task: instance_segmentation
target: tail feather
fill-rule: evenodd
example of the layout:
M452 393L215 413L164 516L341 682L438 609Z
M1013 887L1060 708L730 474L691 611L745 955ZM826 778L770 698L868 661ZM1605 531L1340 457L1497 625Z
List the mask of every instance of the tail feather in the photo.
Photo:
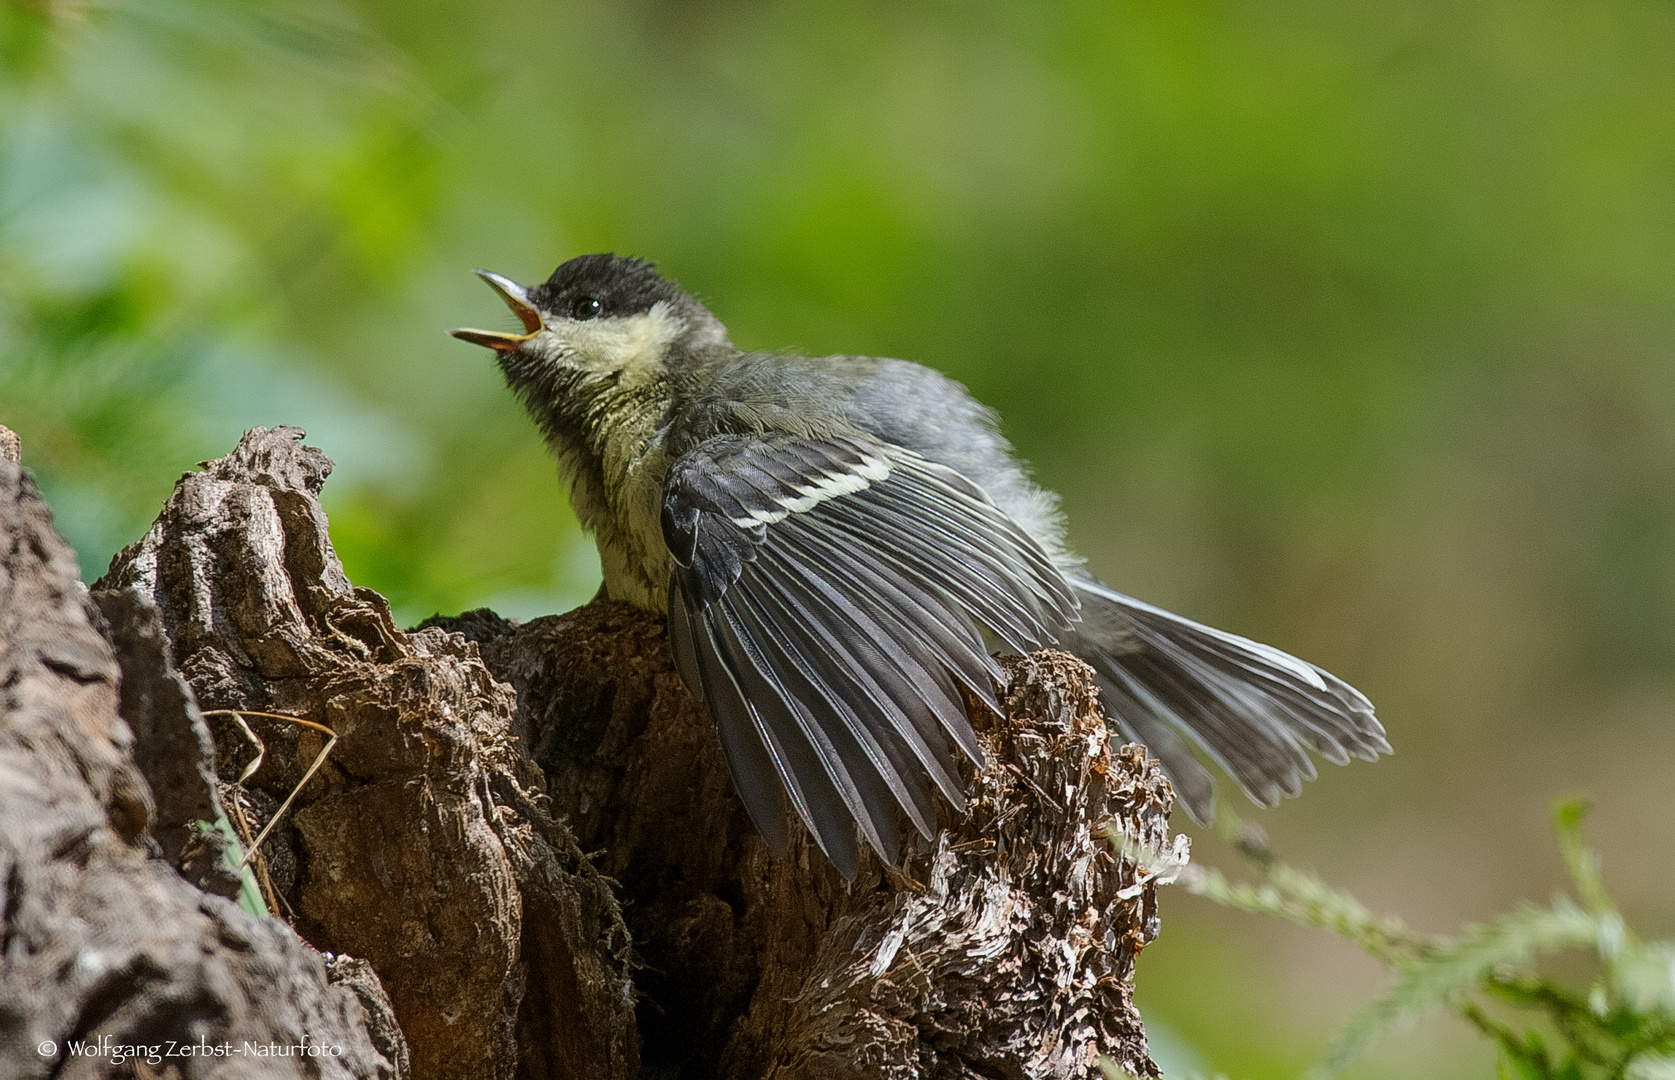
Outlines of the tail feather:
M1266 807L1300 792L1302 783L1317 775L1309 750L1338 765L1353 757L1371 761L1392 751L1367 699L1341 679L1277 649L1194 622L1110 590L1092 580L1076 580L1085 615L1076 639L1066 645L1097 670L1108 712L1128 736L1142 742L1159 758L1189 813L1201 823L1213 817L1214 795L1211 777L1189 749L1189 741L1236 780L1251 800Z

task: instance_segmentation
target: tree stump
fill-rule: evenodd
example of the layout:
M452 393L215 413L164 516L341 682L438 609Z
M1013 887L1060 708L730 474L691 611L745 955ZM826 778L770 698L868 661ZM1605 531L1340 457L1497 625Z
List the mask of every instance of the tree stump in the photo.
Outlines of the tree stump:
M195 902L197 915L152 919L181 938L205 910L298 959L325 950L340 981L291 979L245 1001L292 1017L336 1001L347 1076L506 1077L1080 1077L1095 1072L1100 1053L1139 1075L1156 1075L1132 999L1133 957L1158 933L1155 882L1108 844L1107 829L1147 847L1166 847L1170 788L1141 747L1111 748L1089 668L1052 651L1005 660L1004 718L973 710L988 763L968 772L969 812L945 814L933 841L912 836L897 867L867 859L855 883L843 882L800 831L788 859L769 855L735 798L709 717L678 680L660 618L608 600L518 626L484 610L398 630L382 597L351 585L332 549L318 497L331 463L290 428L251 430L232 453L183 478L147 536L119 555L93 592L103 620L81 610L84 628L60 668L30 653L52 682L41 696L87 744L78 804L130 869ZM282 918L254 920L220 897L231 885L194 846L199 816L236 803L258 830L303 779L327 736L254 712L296 717L329 727L337 740L262 847ZM73 1019L10 1021L27 985L11 961L15 905L1 903L0 1052L86 1027ZM0 699L0 754L27 775L50 766L53 747L23 738L33 715L15 693ZM13 822L43 815L33 790L10 795L0 778L0 857L16 861ZM249 1075L246 1061L190 1060L182 1076ZM0 553L28 548L32 525L0 515ZM230 1031L229 1012L182 1007L179 1023ZM208 965L249 958L242 945L175 973L177 981L211 977ZM121 675L120 700L110 648L93 628L97 622L135 658ZM125 983L103 992L111 1016L128 1007ZM75 895L80 870L66 868L54 895ZM0 632L7 660L21 649L11 621ZM280 1075L317 1075L294 1059Z

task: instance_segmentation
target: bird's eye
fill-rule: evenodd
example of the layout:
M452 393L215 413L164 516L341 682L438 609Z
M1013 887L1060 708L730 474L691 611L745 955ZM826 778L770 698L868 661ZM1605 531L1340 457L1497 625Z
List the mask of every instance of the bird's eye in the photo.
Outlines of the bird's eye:
M571 309L572 318L585 321L597 318L602 312L602 304L599 299L589 296L584 296L576 299L573 303Z

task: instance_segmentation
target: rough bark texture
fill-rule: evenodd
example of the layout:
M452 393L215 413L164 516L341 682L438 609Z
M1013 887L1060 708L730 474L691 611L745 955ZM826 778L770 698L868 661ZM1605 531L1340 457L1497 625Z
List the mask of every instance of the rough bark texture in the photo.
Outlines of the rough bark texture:
M184 880L165 858L170 844L151 832L152 821L208 809L195 743L176 771L192 790L154 799L126 716L146 716L148 735L164 731L169 709L191 712L189 699L138 706L123 691L168 681L162 669L144 673L121 670L80 581L74 555L56 532L28 474L0 459L0 1077L96 1077L133 1074L110 1053L77 1056L75 1044L168 1048L168 1044L336 1047L336 1054L309 1058L237 1055L156 1059L185 1077L394 1077L398 1069L368 1034L382 991L370 976L361 995L333 984L323 960L280 921L249 917L235 905ZM176 746L187 717L160 737Z
M611 894L564 829L541 808L540 777L510 742L513 693L491 677L471 643L437 629L406 634L394 626L382 596L351 586L331 546L317 496L331 466L323 453L301 445L299 429L251 431L233 453L182 479L147 537L118 556L97 590L143 597L160 611L176 663L208 710L251 710L298 717L326 725L340 738L327 763L305 786L275 840L280 897L299 932L318 948L363 957L388 986L417 1077L511 1078L522 1059L572 1064L572 1075L629 1077L637 1071L626 975ZM266 746L261 765L245 784L260 822L301 780L326 738L306 728L252 715L245 721ZM527 955L541 958L541 985L564 983L573 1017L557 1023L526 993ZM217 742L230 748L249 742L232 719L217 719ZM253 750L247 746L223 769L222 780L233 781Z
M104 589L90 595L102 619L102 629L115 651L122 672L119 701L120 714L132 733L135 765L146 782L154 804L151 834L164 858L198 887L228 898L237 898L240 878L227 866L225 833L200 829L198 822L214 822L223 814L216 790L214 743L189 687L171 665L158 609L136 594Z
M800 832L789 859L770 857L737 802L708 717L677 678L660 619L608 600L519 626L483 611L399 631L381 596L352 586L332 550L317 497L331 463L286 428L251 431L233 453L183 478L147 537L119 555L93 595L125 664L119 697L111 654L76 597L86 640L35 664L54 679L48 698L90 748L71 770L112 851L256 940L302 946L280 920L250 920L221 897L236 885L193 823L225 803L243 808L258 830L302 779L326 737L286 721L244 717L260 748L230 716L200 717L195 706L286 714L327 725L339 739L262 847L283 918L331 959L331 982L277 981L269 992L295 1011L335 1002L361 1056L343 1074L433 1077L1084 1077L1103 1052L1136 1073L1155 1075L1131 996L1134 955L1158 933L1154 886L1103 839L1109 825L1154 848L1167 840L1168 784L1137 746L1112 753L1087 667L1051 651L1009 661L1004 718L975 714L990 762L970 774L971 812L946 816L934 841L911 840L900 868L866 862L856 883L842 881ZM14 815L42 814L8 787L11 765L31 776L53 765L53 747L20 738L34 720L9 697L0 701L0 850L10 852ZM7 939L0 1006L0 1058L45 1028L12 1022L22 996ZM104 992L111 1013L129 1008L125 983ZM221 959L210 951L180 973L187 980ZM0 933L16 907L0 893ZM19 640L3 625L0 643L11 657ZM240 773L259 751L261 766L241 784ZM189 1002L179 1023L206 1022Z

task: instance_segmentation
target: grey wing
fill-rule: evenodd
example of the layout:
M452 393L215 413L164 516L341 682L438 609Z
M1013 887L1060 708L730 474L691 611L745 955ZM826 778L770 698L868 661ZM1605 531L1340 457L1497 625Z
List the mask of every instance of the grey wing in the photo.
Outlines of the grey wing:
M670 636L683 679L708 704L740 796L765 840L782 851L787 841L786 798L835 866L852 878L858 866L857 824L868 842L890 862L898 856L900 810L929 838L936 818L929 781L961 810L965 799L949 740L975 761L981 753L965 712L962 691L996 709L992 683L1000 674L984 646L979 623L1021 653L1051 643L1077 620L1077 595L1040 546L961 474L898 447L859 436L819 438L764 435L713 437L675 462L664 490L663 531L674 560L669 603Z

